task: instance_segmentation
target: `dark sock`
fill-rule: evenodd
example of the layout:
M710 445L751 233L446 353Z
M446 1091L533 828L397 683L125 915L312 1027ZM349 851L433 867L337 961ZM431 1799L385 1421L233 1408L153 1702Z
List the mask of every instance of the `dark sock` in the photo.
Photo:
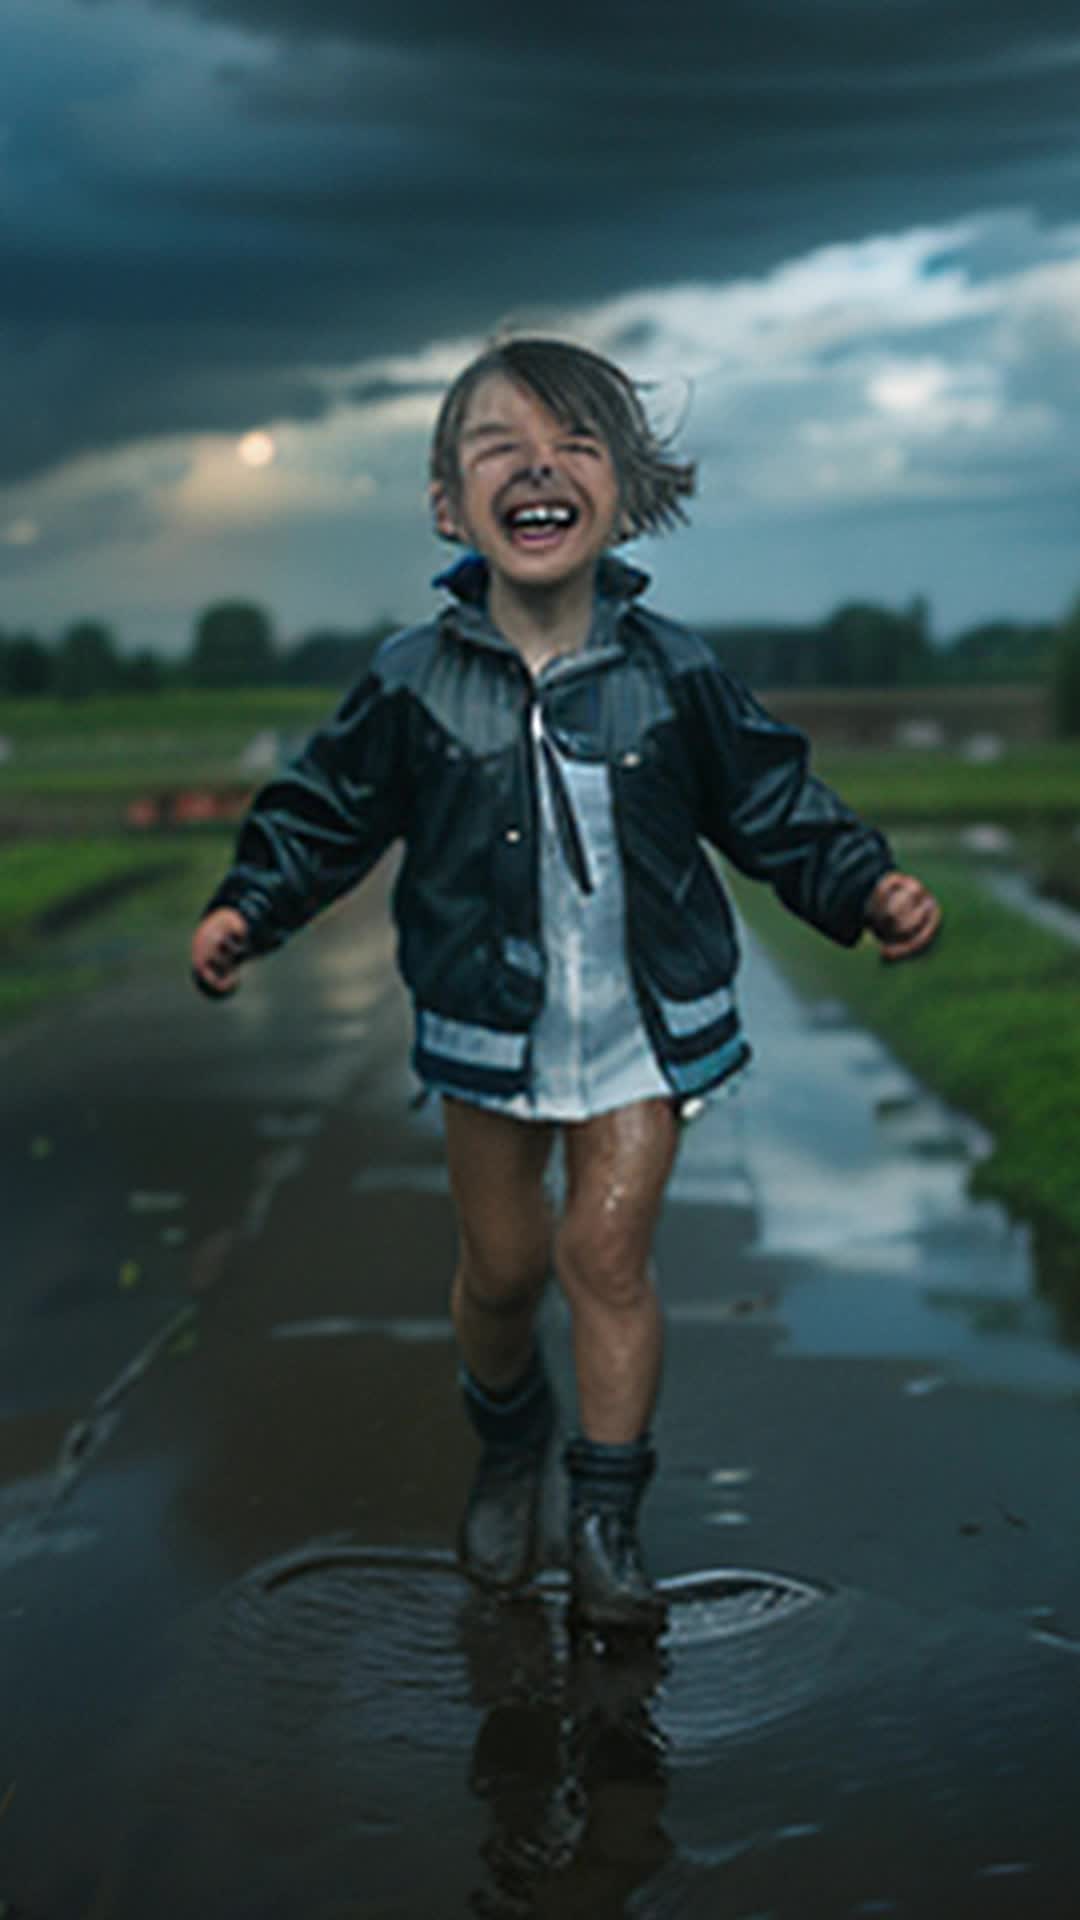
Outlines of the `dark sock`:
M579 1433L567 1445L564 1458L570 1481L571 1501L574 1508L599 1507L625 1512L632 1516L655 1470L656 1454L650 1433L646 1432L632 1443L599 1443Z

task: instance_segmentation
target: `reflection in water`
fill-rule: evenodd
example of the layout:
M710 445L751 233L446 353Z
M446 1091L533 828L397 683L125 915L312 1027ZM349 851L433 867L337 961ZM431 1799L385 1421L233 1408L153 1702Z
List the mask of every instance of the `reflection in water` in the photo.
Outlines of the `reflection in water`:
M760 1267L775 1294L770 1316L782 1330L786 1352L815 1355L899 1354L943 1365L954 1380L1045 1390L1079 1391L1080 1265L1075 1235L1054 1234L1043 1222L1018 1227L995 1202L979 1198L979 1167L992 1145L983 1130L933 1097L834 1001L808 1009L751 940L752 956L744 991L749 1026L762 1034L763 1065L746 1095L711 1110L687 1132L669 1194L672 1204L739 1207L741 1267ZM733 1306L713 1288L702 1299L679 1299L673 1317L707 1324ZM957 1313L966 1295L972 1309Z
M474 1893L470 1909L484 1920L525 1920L528 1915L603 1920L640 1910L627 1904L634 1890L649 1887L677 1850L663 1821L671 1767L701 1764L722 1744L749 1737L796 1712L830 1683L830 1653L844 1642L850 1610L844 1599L805 1582L747 1571L727 1570L663 1582L670 1609L668 1630L660 1644L626 1638L615 1646L568 1637L557 1606L536 1597L507 1606L474 1596L460 1610L459 1629L474 1701L488 1710L476 1739L468 1783L489 1808L492 1824L480 1850L493 1884Z
M105 1842L94 1902L53 1899L49 1920L266 1920L709 1920L722 1916L817 1920L891 1911L924 1919L1074 1920L1080 1858L1062 1782L1073 1780L1080 1668L1046 1633L1010 1633L977 1616L917 1617L864 1596L736 1570L669 1583L673 1627L660 1643L601 1648L567 1635L563 1591L554 1583L507 1603L471 1591L443 1555L358 1549L329 1541L259 1569L189 1621L187 1657L118 1773L112 1846ZM58 1836L57 1874L72 1869Z
M469 1789L488 1809L491 1825L478 1850L489 1878L470 1895L470 1911L486 1920L523 1920L530 1915L620 1916L631 1893L654 1875L673 1851L661 1819L667 1791L666 1740L652 1711L667 1663L660 1649L643 1643L625 1647L615 1659L588 1645L560 1644L554 1611L540 1599L522 1600L510 1607L476 1597L465 1602L458 1623L475 1701L486 1710L474 1744L468 1778Z

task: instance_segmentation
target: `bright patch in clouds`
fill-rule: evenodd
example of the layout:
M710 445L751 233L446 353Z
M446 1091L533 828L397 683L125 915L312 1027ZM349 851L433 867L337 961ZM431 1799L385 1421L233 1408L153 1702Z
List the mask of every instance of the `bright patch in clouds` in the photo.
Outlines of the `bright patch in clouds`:
M332 427L302 428L291 425L247 434L238 443L223 436L203 436L173 443L173 457L163 462L152 489L162 524L251 527L280 525L339 513L347 499L356 502L372 498L378 490L374 475L357 467L355 435L342 433L340 421L335 432Z
M894 364L872 378L868 384L868 394L873 403L885 412L903 415L925 413L947 389L949 377L947 368L939 361L924 360L914 362Z
M1001 426L1014 433L1022 415L1033 425L1031 410L1014 405L1009 410L1004 399L1001 372L992 364L975 362L951 367L939 360L892 361L867 380L867 395L873 406L910 433L926 435L942 434L957 428L977 433Z
M255 430L244 435L238 443L236 450L237 456L244 465L254 469L259 469L270 465L277 456L277 448L273 436L265 431Z
M5 543L13 547L30 547L40 538L40 528L36 522L28 517L17 517L7 522L3 529L2 536Z

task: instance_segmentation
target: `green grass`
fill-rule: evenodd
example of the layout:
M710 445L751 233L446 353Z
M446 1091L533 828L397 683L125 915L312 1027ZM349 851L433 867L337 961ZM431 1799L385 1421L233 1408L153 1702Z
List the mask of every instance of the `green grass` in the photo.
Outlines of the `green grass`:
M301 688L256 688L242 691L172 690L156 695L147 694L68 701L51 698L0 698L0 733L20 745L62 743L95 737L121 738L184 735L197 739L210 734L235 735L242 740L262 727L313 724L338 701L333 690Z
M960 863L932 857L918 860L917 871L943 902L946 918L938 944L919 960L890 966L882 962L869 938L850 953L826 941L782 909L767 889L734 878L733 885L741 908L798 987L841 999L930 1087L981 1122L993 1137L992 1153L973 1169L972 1191L995 1198L1036 1229L1041 1280L1054 1293L1071 1338L1080 1338L1080 1073L1080 955L1073 945L990 900Z
M125 875L134 875L161 860L160 844L134 838L107 837L82 840L28 840L0 846L0 943L27 936L42 914L80 893ZM173 861L183 863L184 854L173 851Z
M147 962L185 966L188 937L202 907L228 863L232 841L225 833L122 839L113 837L20 844L0 849L0 1024L10 1024L96 988ZM167 867L149 886L108 903L63 933L46 936L33 930L40 914L82 890L152 864Z
M12 743L12 757L0 767L0 807L33 795L45 798L77 794L129 797L137 793L206 784L244 788L252 784L253 776L240 765L241 756L255 734L273 728L285 739L306 736L338 703L333 690L256 689L249 692L221 693L191 691L75 702L52 700L0 700L0 735Z
M1080 819L1080 742L1048 742L1041 745L1010 748L998 760L976 765L941 750L884 749L872 752L822 748L814 756L814 769L864 817L882 822L990 821L1017 826L1065 816Z

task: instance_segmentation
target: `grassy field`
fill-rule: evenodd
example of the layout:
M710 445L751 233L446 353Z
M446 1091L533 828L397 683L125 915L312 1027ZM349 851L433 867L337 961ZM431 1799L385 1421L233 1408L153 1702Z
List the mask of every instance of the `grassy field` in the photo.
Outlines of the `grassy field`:
M232 840L224 834L196 834L156 839L151 847L136 837L31 842L0 848L0 1025L18 1021L57 1002L91 990L154 957L184 966L188 932L228 861ZM63 924L53 932L42 932L42 921L54 914Z
M10 744L9 757L0 764L0 818L48 825L51 816L81 798L119 820L124 806L134 795L202 785L232 788L252 783L242 756L256 735L273 730L284 747L301 739L333 709L339 697L329 690L266 689L241 692L184 691L73 703L49 700L0 701L0 737ZM998 760L977 764L950 750L817 747L816 769L865 815L881 822L995 821L1023 825L1080 818L1080 743L1051 742L1009 747Z
M1080 743L1064 741L1012 748L995 760L979 764L940 750L882 749L871 752L822 748L814 757L815 768L860 814L883 824L989 821L1019 827L1057 820L1080 820Z
M813 994L842 999L931 1089L981 1122L993 1136L993 1151L973 1169L973 1191L996 1198L1036 1228L1041 1283L1053 1292L1070 1338L1080 1340L1080 1104L1080 956L1074 946L991 901L961 862L919 857L917 871L943 902L947 918L937 947L916 962L891 967L883 964L870 940L850 953L824 940L780 907L769 890L735 878L733 886L748 922L760 933L797 986Z
M270 729L285 741L306 735L337 703L332 691L269 689L238 693L186 692L73 702L30 700L0 702L0 734L10 745L10 755L0 767L0 805L9 816L21 800L80 794L126 799L139 792L205 784L237 785L247 779L241 757L255 736Z
M120 741L180 737L193 743L208 736L244 739L255 729L281 725L288 727L316 721L337 699L332 690L301 688L260 688L236 691L183 690L72 701L49 698L0 699L0 733L20 746L58 744L65 747L100 737Z
M164 857L134 836L82 840L68 839L57 841L26 840L0 846L0 950L13 948L39 931L48 931L49 917L70 906L76 916L81 899L90 908L99 897L106 903L113 887L120 891L125 881L137 882L144 874L186 866L188 856L176 846Z

